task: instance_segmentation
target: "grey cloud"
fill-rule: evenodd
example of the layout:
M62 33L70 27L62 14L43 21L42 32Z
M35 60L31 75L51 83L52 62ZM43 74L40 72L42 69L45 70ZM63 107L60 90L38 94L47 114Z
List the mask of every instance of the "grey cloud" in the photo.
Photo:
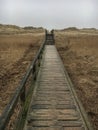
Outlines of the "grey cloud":
M50 29L53 28L63 28L71 26L82 27L94 27L98 28L98 0L0 0L0 23L14 24L22 26L30 25L31 26L42 26Z

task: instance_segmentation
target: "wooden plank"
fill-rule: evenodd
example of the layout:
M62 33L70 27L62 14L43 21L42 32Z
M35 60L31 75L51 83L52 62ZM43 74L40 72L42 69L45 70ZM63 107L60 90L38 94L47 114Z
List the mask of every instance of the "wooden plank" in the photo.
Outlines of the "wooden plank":
M84 130L84 128L82 127L66 127L62 130Z
M41 75L40 77L37 81L39 86L38 86L36 94L34 99L31 100L33 100L30 106L30 108L27 119L27 128L29 128L25 130L86 130L85 127L84 123L81 118L79 111L78 113L77 105L74 101L72 94L70 91L68 82L67 81L64 76L64 74L60 60L56 51L55 46L46 46L45 51L45 53L43 63L41 66ZM82 126L84 126L83 129Z
M63 130L61 128L57 127L27 127L27 129L25 130Z

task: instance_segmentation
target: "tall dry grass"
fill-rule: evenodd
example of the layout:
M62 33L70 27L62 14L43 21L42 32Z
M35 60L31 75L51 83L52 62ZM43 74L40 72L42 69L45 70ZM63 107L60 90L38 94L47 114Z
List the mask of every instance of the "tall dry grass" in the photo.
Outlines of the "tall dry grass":
M42 43L39 42L43 39L43 34L38 34L40 35L36 34L37 35L33 34L35 35L31 34L27 34L23 35L4 35L0 36L0 64L1 68L5 66L7 67L9 66L10 68L10 65L19 60L23 55L25 51L30 45L38 46Z
M41 45L44 38L44 34L43 32L41 33L28 34L4 35L0 35L0 115L1 115L4 109L8 103L12 96L15 91L15 90L23 76L26 72L27 69L37 52L40 46Z
M57 47L64 64L74 85L75 91L76 89L77 94L83 105L88 115L88 116L92 123L94 127L94 130L98 130L98 32L94 32L88 31L86 32L82 31L56 31L55 33L56 45Z

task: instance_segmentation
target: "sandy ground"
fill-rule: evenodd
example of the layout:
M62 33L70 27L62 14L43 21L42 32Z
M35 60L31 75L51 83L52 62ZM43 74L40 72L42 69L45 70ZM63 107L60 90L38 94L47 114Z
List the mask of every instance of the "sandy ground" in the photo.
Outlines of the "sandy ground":
M57 45L58 50L66 68L72 81L74 85L74 87L78 95L78 96L82 103L88 115L88 116L92 123L94 127L94 130L98 130L98 33L93 31L89 32L77 31L70 31L66 30L68 31L55 31L56 47Z
M40 33L33 33L27 34L29 33L23 34L5 35L0 35L0 115L1 115L4 109L9 102L9 100L10 100L23 76L26 72L28 67L36 54L40 46L41 45L44 38L44 33L42 32Z

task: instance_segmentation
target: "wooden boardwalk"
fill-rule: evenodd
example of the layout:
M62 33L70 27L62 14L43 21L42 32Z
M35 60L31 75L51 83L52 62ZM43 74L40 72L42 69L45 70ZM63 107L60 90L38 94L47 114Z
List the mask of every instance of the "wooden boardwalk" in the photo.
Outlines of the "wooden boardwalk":
M26 120L26 124L25 125L24 130L88 130L88 128L87 128L84 120L80 111L77 103L74 98L74 96L70 88L70 86L67 80L67 78L64 71L63 65L56 49L54 45L46 45L45 47L45 51L43 56L43 60L41 66L40 72L38 77L37 80L36 89L34 92L31 103L29 109L28 115Z

